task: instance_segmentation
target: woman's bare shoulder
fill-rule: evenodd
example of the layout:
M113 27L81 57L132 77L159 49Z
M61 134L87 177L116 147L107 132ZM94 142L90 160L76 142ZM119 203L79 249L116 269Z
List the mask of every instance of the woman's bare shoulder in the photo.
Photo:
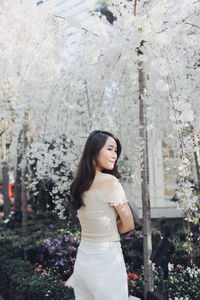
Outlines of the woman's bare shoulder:
M106 173L102 173L102 181L112 183L110 184L114 183L113 184L116 182L119 182L119 180L113 175Z
M112 186L117 182L119 182L119 180L113 175L105 173L100 173L102 174L98 174L95 178L90 189L100 189Z

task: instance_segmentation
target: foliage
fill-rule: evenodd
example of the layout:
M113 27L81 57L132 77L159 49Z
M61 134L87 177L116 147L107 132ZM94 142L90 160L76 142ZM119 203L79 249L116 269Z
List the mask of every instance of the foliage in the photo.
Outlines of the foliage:
M175 299L182 299L195 300L199 299L200 295L200 268L194 267L196 266L190 267L185 267L181 265L176 265L175 267L172 263L169 267L170 267L169 276L169 294L170 298ZM157 269L154 270L155 288L162 292L162 284L163 286L162 277L159 273Z
M144 274L141 270L139 274L137 274L133 272L129 272L127 273L128 277L128 281L129 295L132 295L141 299L144 299Z
M53 274L57 275L61 280L66 281L70 276L72 274L75 261L77 253L77 249L81 239L75 236L71 237L62 236L62 237L54 239L48 239L44 240L43 244L48 251L49 255L49 257L45 265L40 267L42 267L42 271L46 269L48 270L50 269L52 273Z
M121 239L122 243L122 250L125 258L125 262L129 268L129 270L136 272L141 269L141 267L143 263L143 237L139 232L135 234L132 233L130 234L123 235Z
M200 267L199 254L200 250L199 235L199 225L192 224L188 229L188 223L183 220L179 221L173 220L175 221L170 221L164 218L161 218L158 223L154 225L153 234L153 248L154 250L161 236L166 236L167 234L169 240L173 245L175 249L174 250L170 257L170 262L175 265L181 265L187 268L188 266L193 267L193 265Z
M77 252L77 248L80 241L80 226L59 219L56 213L39 213L36 219L29 219L28 224L28 236L22 239L20 226L11 229L6 226L1 225L0 230L0 241L1 273L5 275L1 279L1 286L7 287L16 296L16 300L42 299L36 297L40 294L43 299L48 299L46 295L51 291L49 298L53 295L54 299L73 299L73 294L72 289L64 288L62 282L67 280L73 271L73 267ZM166 220L160 220L160 224L155 225L153 233L153 247L157 245L161 232L167 231L166 226L170 227L171 233L170 241L175 245L175 251L170 260L170 293L171 297L183 297L185 300L188 294L187 289L187 279L190 283L190 291L191 295L198 295L199 265L198 255L199 251L198 243L197 228L193 228L193 233L196 239L193 245L196 249L193 255L192 265L187 244L187 234L186 230L176 223L171 223ZM143 239L142 235L139 231L135 233L132 232L121 236L121 243L125 261L128 279L129 290L129 294L142 298L144 290L143 263ZM156 269L154 272L156 289L161 291L162 283ZM36 298L27 298L31 295Z
M63 286L59 280L49 274L44 274L38 275L34 270L31 264L20 259L11 259L8 257L4 256L0 258L0 265L1 273L3 274L4 282L7 281L7 286L4 286L4 290L10 291L6 298L11 300L14 294L16 300L29 300L36 299L34 300L51 299L73 299L73 292Z
M1 224L0 231L0 246L1 244L0 253L3 255L9 253L12 258L16 258L23 255L22 249L37 249L45 240L49 239L53 239L66 237L73 238L77 236L77 239L80 235L80 224L73 224L69 221L63 221L58 218L57 214L53 213L45 212L47 213L39 213L33 217L28 220L28 232L27 237L22 237L21 226L14 223L15 227L11 226L9 229L10 224Z
M56 241L65 240L69 243L65 245L70 248L70 240L72 245L74 245L74 240L78 239L79 233L69 231L68 227L69 223L61 221L56 214L44 213L38 215L36 219L29 220L28 225L29 234L26 238L22 237L20 228L11 229L4 225L0 227L0 267L2 276L1 279L1 287L7 299L12 299L14 294L16 300L49 299L74 299L73 291L63 286L61 279L61 275L59 267L62 259L63 250L57 248L57 252L54 252L54 259L51 252L52 248L42 246L49 245L47 241L53 240L56 245ZM71 258L74 257L74 252L71 256L69 249L68 257L68 264L64 266L67 269L62 269L65 279L69 276L69 272L72 272L72 265ZM74 230L77 231L78 227L74 225ZM44 249L48 249L50 251L45 253ZM8 290L10 295L6 294Z

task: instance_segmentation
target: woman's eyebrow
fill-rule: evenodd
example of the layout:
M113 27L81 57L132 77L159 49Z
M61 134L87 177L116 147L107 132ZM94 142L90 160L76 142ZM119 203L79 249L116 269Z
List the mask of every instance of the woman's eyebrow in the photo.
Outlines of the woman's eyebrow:
M107 145L107 147L111 147L114 148L114 146L112 145ZM118 148L116 147L115 147L116 149Z

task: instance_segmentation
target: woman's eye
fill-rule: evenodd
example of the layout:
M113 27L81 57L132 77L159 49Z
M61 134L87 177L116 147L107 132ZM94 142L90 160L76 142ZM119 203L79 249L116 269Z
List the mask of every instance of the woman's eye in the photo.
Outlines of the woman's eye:
M107 148L107 150L112 150L110 151L114 150L111 148ZM117 150L115 150L115 153L117 153Z

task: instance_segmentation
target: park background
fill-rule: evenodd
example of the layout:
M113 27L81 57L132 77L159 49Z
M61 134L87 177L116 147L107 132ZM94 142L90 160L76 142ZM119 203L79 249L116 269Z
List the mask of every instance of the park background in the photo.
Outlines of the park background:
M200 82L199 29L200 1L154 1L122 1L65 0L27 1L7 0L0 3L1 26L0 30L1 42L0 102L1 168L0 182L1 198L1 257L0 269L1 273L0 288L5 299L74 299L73 292L62 284L72 272L80 237L80 228L76 213L70 206L69 187L88 134L95 129L109 130L118 136L122 144L122 154L118 163L122 176L121 181L125 189L138 226L136 232L122 235L122 243L127 269L130 295L141 298L153 289L163 295L163 277L149 259L161 237L165 236L175 247L169 258L169 296L173 299L199 299L200 253L199 235L200 133Z

